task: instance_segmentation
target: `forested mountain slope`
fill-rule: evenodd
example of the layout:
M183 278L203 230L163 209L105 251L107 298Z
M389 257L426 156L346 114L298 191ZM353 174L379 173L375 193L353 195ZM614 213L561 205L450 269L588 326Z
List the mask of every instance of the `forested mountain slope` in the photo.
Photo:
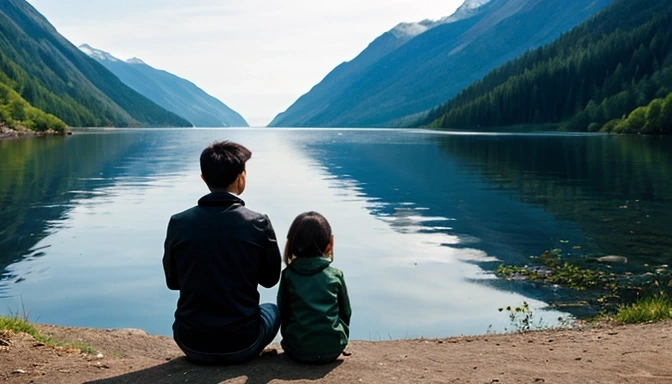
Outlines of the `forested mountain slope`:
M71 126L192 126L186 120L162 108L125 85L107 69L83 53L58 33L54 27L36 10L24 0L1 0L0 5L0 80L16 91L28 102L39 109L57 116Z
M496 69L429 114L419 125L430 124L435 127L474 129L481 127L533 124L561 123L564 129L576 131L595 131L601 129L607 122L627 116L637 107L645 106L657 98L662 99L672 91L672 4L669 0L615 0L611 5L583 24L548 45L530 52ZM658 105L663 108L663 99Z

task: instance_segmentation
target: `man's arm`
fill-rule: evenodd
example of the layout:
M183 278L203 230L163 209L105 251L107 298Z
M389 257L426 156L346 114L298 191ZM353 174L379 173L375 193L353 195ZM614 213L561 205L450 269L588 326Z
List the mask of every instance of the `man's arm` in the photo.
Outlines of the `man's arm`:
M272 226L270 219L265 214L257 220L259 221L255 225L258 229L263 230L264 235L264 239L262 239L262 253L260 263L259 280L259 284L266 288L270 288L276 285L280 279L281 265L281 256L277 241L276 235Z
M164 242L164 248L163 263L164 271L166 279L167 287L172 290L179 290L180 288L177 271L176 262L171 252L172 244L174 237L172 233L173 223L172 217L168 225L166 238Z

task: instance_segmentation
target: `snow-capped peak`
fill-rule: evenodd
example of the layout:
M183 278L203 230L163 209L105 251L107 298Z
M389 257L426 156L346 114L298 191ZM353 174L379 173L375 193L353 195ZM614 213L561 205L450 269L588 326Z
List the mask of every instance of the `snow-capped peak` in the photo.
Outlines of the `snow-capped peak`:
M454 22L468 18L472 16L482 7L493 0L465 0L463 4L451 15L437 20L433 20L427 19L419 22L401 23L394 27L390 32L398 38L409 37L413 37L439 25Z
M127 60L125 61L129 64L146 65L146 63L140 59L136 57L134 57Z
M465 1L461 7L464 7L468 9L476 9L490 2L492 0L465 0Z
M115 61L121 61L110 54L106 52L92 47L87 44L82 44L84 45L79 46L79 49L86 54L91 57L98 60Z
M446 22L452 22L468 18L472 16L482 7L487 4L493 0L465 0L465 2L457 9L455 13L443 19Z
M411 36L415 36L420 34L426 31L428 27L420 22L413 22L409 23L401 23L394 27L391 31L394 35L398 37Z

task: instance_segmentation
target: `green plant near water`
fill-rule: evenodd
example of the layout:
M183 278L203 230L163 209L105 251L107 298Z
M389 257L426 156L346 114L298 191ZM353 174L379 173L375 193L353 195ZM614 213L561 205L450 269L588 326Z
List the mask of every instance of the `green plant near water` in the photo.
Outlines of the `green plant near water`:
M508 306L505 308L499 308L498 311L501 312L507 311L512 326L514 331L521 332L530 331L533 327L534 321L534 313L530 308L528 302L523 302L522 306L514 307Z
M581 291L593 288L601 284L606 284L606 274L601 271L597 271L580 267L562 260L560 250L557 249L552 251L546 251L537 258L541 262L541 266L523 266L501 265L496 268L495 273L498 277L509 278L509 279L518 277L527 280L549 284L557 284L574 290Z
M660 292L654 295L643 298L631 304L620 306L613 318L616 321L623 324L633 324L638 323L653 322L672 319L672 299L665 291L661 290Z
M572 326L572 320L567 318L561 317L558 318L558 324L555 326L551 326L544 322L543 318L537 318L534 312L530 307L528 302L524 301L521 306L510 306L498 308L498 312L506 312L509 318L512 332L525 332L533 330L539 330L557 328L564 328ZM505 329L505 331L509 331L509 329Z
M61 343L47 336L41 335L34 325L30 323L25 315L22 317L16 315L4 316L0 316L0 330L7 330L16 333L25 333L30 335L37 341L53 347L61 347L71 349L79 349L82 353L91 354L96 354L95 350L89 346L82 343L75 342Z

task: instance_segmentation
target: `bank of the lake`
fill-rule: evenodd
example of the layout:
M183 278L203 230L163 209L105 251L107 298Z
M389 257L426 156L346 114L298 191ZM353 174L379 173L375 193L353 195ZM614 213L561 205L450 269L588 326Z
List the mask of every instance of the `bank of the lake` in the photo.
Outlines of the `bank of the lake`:
M9 383L185 383L359 383L672 383L672 321L658 323L622 326L600 325L583 328L550 330L522 333L456 337L444 339L422 339L376 342L352 341L347 350L351 355L325 366L301 366L288 360L282 353L264 356L247 365L224 367L203 367L188 363L170 337L149 335L140 330L110 330L38 325L40 332L62 341L88 344L100 354L95 355L45 346L26 335L0 335L0 380Z
M36 131L25 128L20 127L17 129L10 128L0 123L0 141L7 140L11 140L23 138L41 137L42 136L51 135L56 136L61 135L71 134L70 131L64 131L62 132L50 130L44 131Z

